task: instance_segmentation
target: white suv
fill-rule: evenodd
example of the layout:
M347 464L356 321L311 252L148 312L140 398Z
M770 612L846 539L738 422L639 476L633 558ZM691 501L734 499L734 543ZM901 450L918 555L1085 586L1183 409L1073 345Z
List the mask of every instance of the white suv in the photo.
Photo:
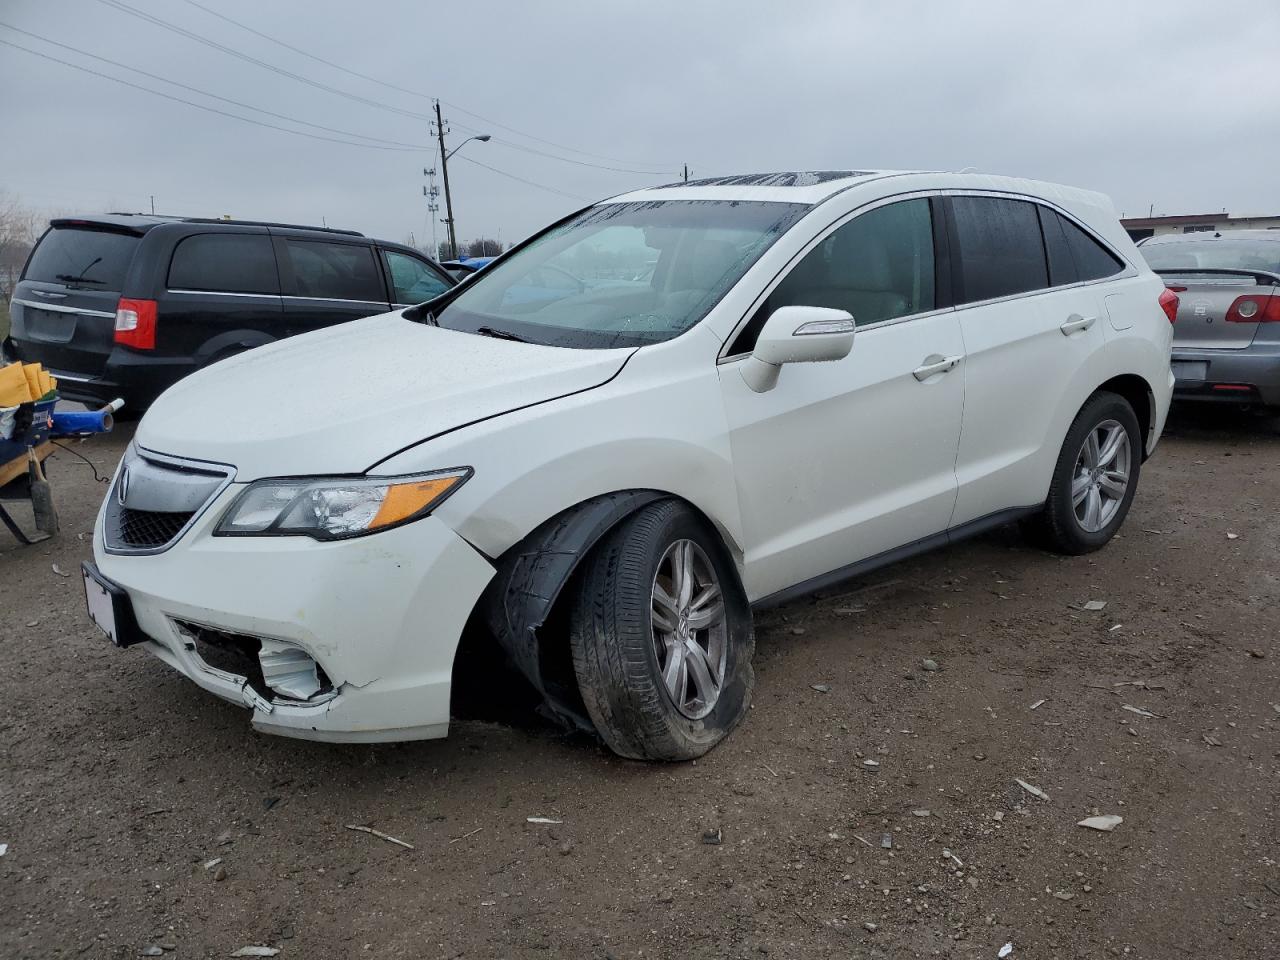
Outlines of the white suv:
M494 639L559 719L591 729L623 756L675 760L704 754L741 721L752 693L753 611L1015 518L1032 518L1050 547L1073 555L1102 547L1121 525L1165 420L1171 394L1170 341L1176 301L1127 239L1106 197L1072 188L976 174L824 172L720 178L645 190L598 203L558 222L438 300L261 348L191 376L165 393L142 421L101 510L85 578L90 614L118 645L140 644L208 691L248 706L258 730L325 741L382 741L445 736L455 655L462 636Z

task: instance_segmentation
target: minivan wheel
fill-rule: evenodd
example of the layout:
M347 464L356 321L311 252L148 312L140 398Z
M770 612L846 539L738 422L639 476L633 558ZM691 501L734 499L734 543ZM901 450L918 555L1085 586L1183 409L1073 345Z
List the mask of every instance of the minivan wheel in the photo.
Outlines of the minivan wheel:
M754 634L750 610L734 569L714 532L693 510L673 499L648 505L620 523L591 553L572 596L570 639L573 663L584 704L600 736L614 752L629 758L676 761L699 757L720 742L740 721L748 707L753 683Z
M1051 548L1063 553L1076 555L1096 551L1110 540L1123 522L1130 508L1138 482L1143 451L1137 417L1127 401L1116 394L1101 392L1094 395L1080 411L1068 432L1055 468L1050 492L1040 519L1040 526Z

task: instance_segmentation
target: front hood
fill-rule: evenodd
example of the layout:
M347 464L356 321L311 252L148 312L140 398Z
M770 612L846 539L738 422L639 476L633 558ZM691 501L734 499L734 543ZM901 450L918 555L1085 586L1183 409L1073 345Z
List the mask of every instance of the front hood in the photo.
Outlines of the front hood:
M397 312L331 327L250 351L195 373L166 391L152 406L137 429L137 443L153 451L236 466L238 482L272 476L362 472L404 447L486 418L599 386L616 375L634 349L580 350L520 343L441 329L405 319Z

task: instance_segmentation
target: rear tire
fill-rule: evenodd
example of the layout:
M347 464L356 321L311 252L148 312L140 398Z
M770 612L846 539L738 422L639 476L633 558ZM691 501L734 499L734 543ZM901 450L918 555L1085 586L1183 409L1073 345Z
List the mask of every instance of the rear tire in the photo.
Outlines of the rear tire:
M572 595L570 638L573 663L583 701L600 736L613 751L628 758L675 761L700 757L719 743L741 720L749 704L754 678L751 663L755 640L750 609L733 566L714 531L692 509L675 500L663 500L645 507L620 523L593 551Z
M1122 396L1108 392L1100 392L1093 395L1078 414L1067 433L1054 471L1048 498L1036 523L1039 533L1049 548L1068 555L1080 555L1098 550L1112 538L1123 522L1130 508L1139 480L1143 450L1138 420L1131 406Z

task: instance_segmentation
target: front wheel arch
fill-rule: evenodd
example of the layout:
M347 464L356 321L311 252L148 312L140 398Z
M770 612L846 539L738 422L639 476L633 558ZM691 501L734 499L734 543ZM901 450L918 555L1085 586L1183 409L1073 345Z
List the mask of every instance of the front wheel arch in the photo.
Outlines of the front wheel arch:
M721 527L688 500L657 489L633 489L595 496L568 508L545 521L495 560L496 573L478 602L473 617L498 644L540 696L548 712L565 726L594 732L578 690L570 656L567 631L563 629L567 602L566 589L598 543L621 523L648 505L667 499L678 501L699 516L715 534L726 564L742 587L739 558L727 543Z

